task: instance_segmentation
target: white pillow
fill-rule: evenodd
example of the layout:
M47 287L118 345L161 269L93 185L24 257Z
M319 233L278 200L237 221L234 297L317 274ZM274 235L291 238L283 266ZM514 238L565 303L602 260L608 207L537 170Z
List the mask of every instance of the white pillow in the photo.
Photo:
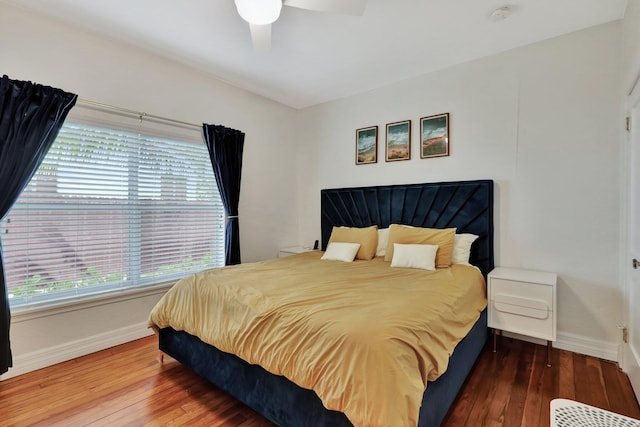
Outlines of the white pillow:
M456 234L454 238L454 242L451 263L454 264L462 264L469 265L470 250L472 244L479 236L472 234Z
M354 259L360 247L359 243L331 242L328 246L325 252L321 258L323 260L333 260L347 262L352 262Z
M380 256L384 257L386 253L386 247L388 243L389 233L389 228L384 228L386 229L378 229L378 241L377 245L376 256Z
M399 267L414 268L428 270L436 270L435 264L436 254L438 249L438 245L418 244L402 244L394 243L394 252L390 267Z

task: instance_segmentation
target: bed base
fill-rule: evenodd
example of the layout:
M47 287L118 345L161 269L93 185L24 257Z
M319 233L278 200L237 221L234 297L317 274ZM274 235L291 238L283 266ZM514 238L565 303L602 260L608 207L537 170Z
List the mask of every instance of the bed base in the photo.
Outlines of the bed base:
M326 409L315 392L301 388L284 377L271 374L258 365L252 365L235 356L221 351L214 347L203 342L198 338L183 331L176 331L171 328L164 328L159 331L159 347L161 351L174 358L216 386L226 391L276 424L282 426L353 426L343 413ZM423 397L418 427L437 427L442 422L486 342L488 335L486 313L485 309L470 332L458 345L451 356L448 369L438 380L429 383Z

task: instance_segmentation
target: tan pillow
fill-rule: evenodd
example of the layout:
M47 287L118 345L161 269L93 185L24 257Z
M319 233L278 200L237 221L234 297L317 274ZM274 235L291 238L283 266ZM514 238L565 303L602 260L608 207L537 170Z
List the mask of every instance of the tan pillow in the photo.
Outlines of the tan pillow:
M385 257L385 261L390 261L393 259L394 243L405 244L422 244L437 245L438 249L436 257L436 267L441 268L449 267L451 263L456 228L439 229L414 227L392 224L389 231L389 237Z
M357 259L366 260L370 260L374 258L376 252L378 235L377 230L377 226L373 226L364 228L346 227L333 227L329 242L359 243L360 247L356 256Z

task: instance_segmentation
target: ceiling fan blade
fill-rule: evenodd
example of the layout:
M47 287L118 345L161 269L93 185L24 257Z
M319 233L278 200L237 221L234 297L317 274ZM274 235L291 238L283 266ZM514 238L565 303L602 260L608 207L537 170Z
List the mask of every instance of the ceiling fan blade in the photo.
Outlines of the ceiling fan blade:
M368 0L284 0L282 5L316 11L337 13L358 16L363 14Z
M271 46L271 24L262 25L250 24L251 37L254 49L256 52L265 53L269 53Z

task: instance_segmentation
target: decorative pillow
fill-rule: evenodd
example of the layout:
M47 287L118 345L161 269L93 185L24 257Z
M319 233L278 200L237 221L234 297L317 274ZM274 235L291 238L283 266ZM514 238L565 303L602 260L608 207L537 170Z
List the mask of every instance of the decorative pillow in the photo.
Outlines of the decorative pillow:
M436 268L435 264L436 254L438 250L438 245L418 244L402 244L394 243L394 249L393 258L391 262L391 267L402 267L429 270L435 270Z
M465 233L460 234L456 234L454 238L454 242L451 263L454 264L461 264L470 265L469 262L470 252L472 243L476 240L479 236L473 234Z
M376 252L375 256L385 256L386 252L386 248L388 243L389 233L389 228L384 228L386 229L378 229L378 240Z
M376 225L368 227L363 228L347 227L333 227L329 242L329 243L336 242L359 243L360 247L356 256L357 259L370 260L374 258L376 252L378 236Z
M321 258L323 260L332 260L346 262L352 262L354 259L360 247L360 243L354 243L335 242L329 243L325 252Z
M456 228L439 229L414 227L396 224L392 224L389 229L389 238L386 250L385 261L390 261L393 259L394 243L407 244L424 244L437 245L438 249L436 257L436 267L441 268L445 268L451 266L451 259Z

